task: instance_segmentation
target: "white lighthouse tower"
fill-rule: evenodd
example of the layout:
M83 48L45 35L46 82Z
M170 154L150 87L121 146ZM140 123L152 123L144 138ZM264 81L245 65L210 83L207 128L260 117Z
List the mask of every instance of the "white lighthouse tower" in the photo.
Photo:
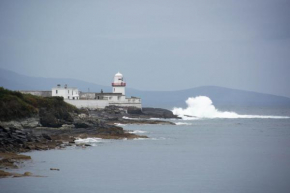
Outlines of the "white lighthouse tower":
M113 89L113 93L122 93L122 95L125 95L125 88L126 84L123 79L123 75L122 74L118 72L119 73L115 74L113 83L112 84Z

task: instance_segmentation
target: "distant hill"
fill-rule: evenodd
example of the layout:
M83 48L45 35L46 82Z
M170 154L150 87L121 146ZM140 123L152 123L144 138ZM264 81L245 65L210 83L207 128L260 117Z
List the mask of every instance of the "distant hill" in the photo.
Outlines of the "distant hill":
M143 106L152 107L172 108L173 107L186 107L185 101L188 97L207 96L212 100L215 105L220 105L265 106L285 106L290 107L290 98L285 97L240 90L214 86L204 86L185 90L173 91L144 91L128 88L126 90L126 96L134 96L141 97L142 99ZM32 77L21 75L11 71L5 70L0 68L0 86L14 90L50 90L54 86L58 84L67 84L70 86L78 87L82 91L88 91L88 87L91 92L98 92L102 89L106 92L111 92L111 86L104 86L79 80L73 79L51 78Z
M1 69L0 67L0 86L13 90L52 90L50 89L58 84L65 85L63 84L68 84L68 86L77 87L82 91L87 92L88 88L93 92L100 92L102 88L104 91L108 91L108 92L112 90L110 86L104 86L92 83L74 79L64 78L49 78L35 77L31 77L23 75L7 70Z
M240 90L214 86L203 86L201 87L193 88L184 90L174 91L143 91L135 90L131 89L127 91L127 94L139 96L142 96L144 106L156 106L168 108L177 107L186 107L185 100L190 97L203 96L207 96L212 100L214 105L229 105L252 106L285 106L290 107L290 98L279 96L254 92Z

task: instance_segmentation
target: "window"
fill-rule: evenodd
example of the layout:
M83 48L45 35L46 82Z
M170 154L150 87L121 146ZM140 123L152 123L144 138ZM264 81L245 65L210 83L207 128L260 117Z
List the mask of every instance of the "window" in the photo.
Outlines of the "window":
M73 96L73 92L72 90L72 94Z
M68 98L69 100L69 95Z
M56 90L56 94L58 94L58 90Z
M69 95L69 91L68 89L68 93Z

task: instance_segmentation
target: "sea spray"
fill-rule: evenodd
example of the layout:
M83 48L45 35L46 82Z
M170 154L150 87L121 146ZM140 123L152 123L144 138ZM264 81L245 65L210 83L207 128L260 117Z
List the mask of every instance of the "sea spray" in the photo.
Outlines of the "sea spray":
M284 116L274 116L268 115L270 116L258 115L241 115L234 112L220 111L217 109L215 107L212 103L211 99L209 97L205 96L200 96L196 97L191 97L186 100L187 108L183 109L184 108L176 108L176 107L172 110L173 114L177 115L183 119L186 120L191 120L205 118L266 118L271 119L269 118L276 119L281 119L290 118L290 117Z
M93 146L96 146L97 144L105 142L105 140L100 138L88 138L80 139L82 138L77 138L75 141L76 144L89 144Z
M127 133L136 134L140 134L147 133L147 131L137 130L133 130L135 131L130 131Z
M187 126L188 125L192 125L192 123L182 122L175 122L176 125L182 125L180 126L184 125Z

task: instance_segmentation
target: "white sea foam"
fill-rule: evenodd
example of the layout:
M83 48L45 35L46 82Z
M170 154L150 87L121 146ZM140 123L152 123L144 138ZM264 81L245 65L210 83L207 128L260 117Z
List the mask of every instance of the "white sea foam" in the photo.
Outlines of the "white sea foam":
M149 138L135 138L132 140L147 140Z
M174 120L172 121L177 120L179 119L174 118L149 118L149 120L164 120L168 121L169 120Z
M157 138L151 138L149 139L156 140L166 140L166 138L164 137L159 137Z
M147 133L147 131L137 130L133 130L135 131L129 131L129 133L136 134L140 134Z
M117 126L126 126L126 124L116 123L114 124Z
M193 125L191 123L183 122L177 122L174 124L179 125Z
M184 120L191 120L205 118L256 118L275 119L285 119L290 118L290 117L285 116L257 115L241 115L234 112L230 112L224 111L225 112L220 111L217 109L215 107L212 103L211 99L205 96L200 96L196 97L191 97L186 100L186 105L187 103L188 107L184 109L182 108L175 108L172 110L173 114L177 115L183 119Z
M98 143L100 143L104 142L104 140L100 138L84 138L86 139L77 138L75 141L75 143L79 144L83 143L85 144L89 144L93 146L94 146Z
M149 120L163 120L160 118L149 118Z
M163 140L167 139L163 137L160 137L156 138L135 138L132 140Z
M121 118L125 119L134 120L141 120L138 118L132 118L124 116Z

